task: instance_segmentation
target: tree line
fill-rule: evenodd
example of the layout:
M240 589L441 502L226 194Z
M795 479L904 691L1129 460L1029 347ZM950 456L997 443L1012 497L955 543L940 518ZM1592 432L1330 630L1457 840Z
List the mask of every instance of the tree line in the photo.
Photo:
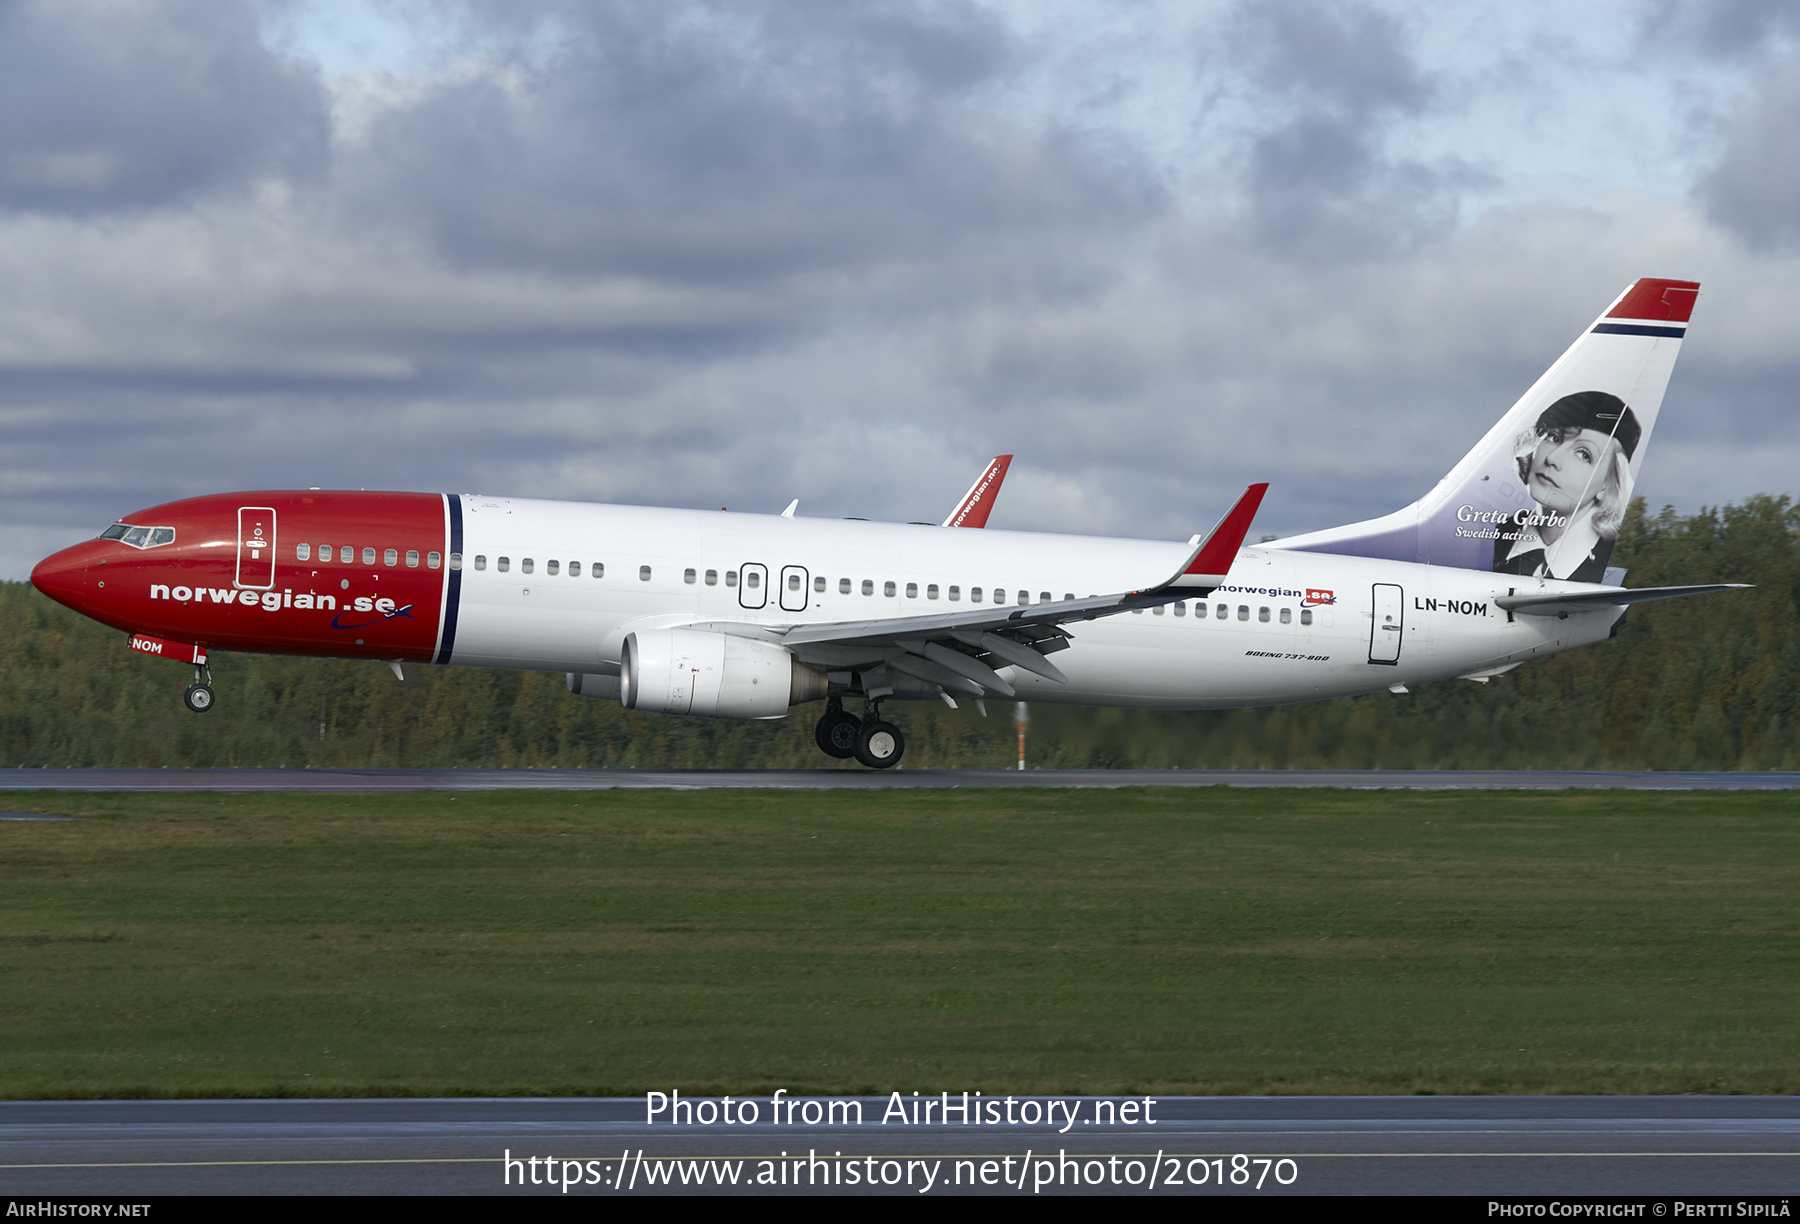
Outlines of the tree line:
M1755 590L1635 606L1613 640L1525 665L1484 685L1454 680L1390 694L1263 709L1180 713L1032 706L1027 756L1032 766L1080 768L1356 768L1761 770L1800 768L1800 511L1788 497L1760 496L1686 516L1634 502L1612 557L1638 586L1750 581ZM771 724L646 716L567 693L562 675L411 666L400 683L384 663L215 653L212 662L219 707L202 717L188 713L178 700L191 669L128 651L124 636L56 605L24 583L0 583L0 766L820 768L832 764L812 744L813 705ZM985 719L966 701L958 711L934 703L891 703L883 710L908 735L907 768L1004 768L1017 758L1012 704L991 702Z

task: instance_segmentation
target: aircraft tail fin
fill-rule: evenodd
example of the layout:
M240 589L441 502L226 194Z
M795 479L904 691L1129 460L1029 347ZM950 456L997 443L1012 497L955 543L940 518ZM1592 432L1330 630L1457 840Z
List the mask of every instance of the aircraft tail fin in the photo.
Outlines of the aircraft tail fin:
M1432 491L1409 507L1384 517L1282 540L1278 547L1601 583L1623 515L1628 505L1699 288L1697 282L1645 278L1632 285L1592 324Z
M1007 454L994 457L941 525L945 527L984 528L1014 456Z

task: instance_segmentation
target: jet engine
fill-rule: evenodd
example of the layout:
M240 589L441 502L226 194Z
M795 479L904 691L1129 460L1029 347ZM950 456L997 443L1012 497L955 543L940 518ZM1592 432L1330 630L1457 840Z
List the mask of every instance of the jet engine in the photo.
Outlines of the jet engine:
M824 671L800 663L786 647L757 640L698 630L674 628L643 630L627 635L622 651L619 697L623 707L648 713L743 719L783 718L789 706L827 696L830 684Z

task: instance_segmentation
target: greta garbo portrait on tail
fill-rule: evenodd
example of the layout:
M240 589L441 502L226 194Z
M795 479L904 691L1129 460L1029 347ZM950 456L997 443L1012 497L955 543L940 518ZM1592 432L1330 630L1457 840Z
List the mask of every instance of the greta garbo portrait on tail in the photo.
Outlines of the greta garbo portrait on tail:
M1621 399L1603 391L1583 391L1564 396L1549 405L1519 440L1514 453L1520 479L1537 506L1512 517L1495 540L1492 567L1495 572L1601 583L1631 495L1633 480L1629 464L1643 432L1637 419Z

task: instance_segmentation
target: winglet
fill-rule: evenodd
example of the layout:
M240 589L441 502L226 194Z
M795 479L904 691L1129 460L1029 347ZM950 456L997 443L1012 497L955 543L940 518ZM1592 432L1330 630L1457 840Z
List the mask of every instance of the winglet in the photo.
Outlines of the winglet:
M1158 589L1178 586L1211 589L1223 583L1270 485L1265 482L1251 485L1193 552L1181 568Z
M1008 454L994 457L955 508L943 522L944 527L982 528L986 524L1013 457Z

